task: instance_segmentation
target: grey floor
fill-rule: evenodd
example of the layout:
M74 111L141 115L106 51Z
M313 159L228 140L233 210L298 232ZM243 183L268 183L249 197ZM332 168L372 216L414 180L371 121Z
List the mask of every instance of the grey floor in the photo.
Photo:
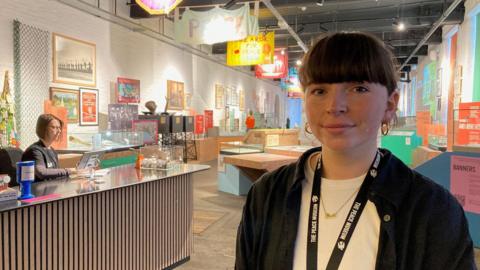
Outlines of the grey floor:
M217 178L216 161L207 163L212 167L210 170L195 174L193 178L194 182L194 209L198 210L215 211L225 213L220 219L211 225L202 233L194 236L194 250L190 260L176 269L193 270L233 269L234 259L236 230L241 217L241 212L245 198L224 193L217 190ZM477 266L480 270L480 249L475 250Z

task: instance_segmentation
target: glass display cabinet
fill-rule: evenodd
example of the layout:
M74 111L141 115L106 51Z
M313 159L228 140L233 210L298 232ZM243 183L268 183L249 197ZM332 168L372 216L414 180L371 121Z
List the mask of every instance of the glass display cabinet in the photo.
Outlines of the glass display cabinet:
M137 148L152 140L151 135L146 132L132 132L110 131L103 131L105 132L93 133L69 133L67 136L67 148L55 149L59 153L82 153L90 151L101 150L108 152L120 151L132 148Z

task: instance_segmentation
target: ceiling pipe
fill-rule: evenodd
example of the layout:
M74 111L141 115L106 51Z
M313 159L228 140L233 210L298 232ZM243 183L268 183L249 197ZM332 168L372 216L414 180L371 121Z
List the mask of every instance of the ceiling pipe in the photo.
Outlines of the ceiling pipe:
M305 53L308 51L308 48L293 29L290 26L282 16L275 8L271 3L271 0L261 0L264 4L277 19L279 22L285 26L287 30L293 38L297 41L298 45L302 48Z
M440 27L442 23L450 14L463 0L455 0L440 17L433 25L433 26L430 30L425 36L418 44L412 52L405 61L399 68L398 71L401 71L404 66L406 66L409 61L415 54L426 42L435 31Z

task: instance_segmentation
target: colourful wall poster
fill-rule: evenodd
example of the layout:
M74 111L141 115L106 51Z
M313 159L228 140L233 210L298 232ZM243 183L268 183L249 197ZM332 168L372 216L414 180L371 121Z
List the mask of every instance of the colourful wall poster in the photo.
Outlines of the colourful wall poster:
M239 41L229 41L227 44L227 65L232 66L244 66L248 65L269 64L273 63L274 55L274 32L270 32L266 33L262 33L256 36L250 36L243 40Z
M208 129L213 127L213 110L204 110L204 114L205 118L204 120L205 124L205 130L208 131Z
M480 158L474 157L456 156L452 155L451 160L451 174L450 191L457 199L463 207L465 211L480 214Z
M205 127L204 119L204 115L195 115L195 128L194 133L197 134L203 134L205 131L204 127Z
M120 103L139 103L140 101L140 81L138 80L123 78L118 77L120 78L117 78L117 102Z
M458 126L457 132L458 133L454 134L455 140L455 144L459 145L480 144L480 102L471 102L467 103L459 103Z
M53 106L51 100L45 100L44 103L44 113L47 113L55 115L57 117L65 123L67 123L68 116L68 112L67 108L63 107L61 107ZM52 143L52 147L56 149L63 149L67 148L67 126L69 125L63 125L62 132L61 132L59 140L57 140Z
M92 89L80 88L80 126L98 126L98 90Z

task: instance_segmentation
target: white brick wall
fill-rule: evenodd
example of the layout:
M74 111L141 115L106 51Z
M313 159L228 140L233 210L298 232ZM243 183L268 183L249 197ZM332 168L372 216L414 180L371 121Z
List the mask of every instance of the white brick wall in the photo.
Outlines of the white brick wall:
M214 108L214 84L218 83L244 89L246 93L246 108L253 108L252 94L247 91L271 92L271 96L279 94L281 102L281 114L283 118L284 106L284 96L279 87L272 83L260 80L225 66L192 54L172 46L83 12L53 0L11 0L2 2L2 16L0 16L0 71L9 70L13 73L13 38L12 21L17 18L22 22L48 31L62 34L91 42L96 44L97 58L97 85L100 95L100 113L107 113L107 105L113 101L113 88L117 77L127 77L141 80L141 98L140 111L145 110L143 105L145 101L152 99L156 101L159 108L163 109L165 104L166 88L166 80L184 81L186 92L192 93L192 106L197 112ZM117 12L122 16L128 16L128 9L125 5L125 0L117 0ZM81 127L71 124L68 131L85 132L95 132L97 127ZM113 0L102 0L99 6L105 10L113 10ZM50 86L78 89L78 86L65 85L52 83L50 77ZM214 118L217 124L222 112L216 110ZM85 0L83 1L96 6L97 0ZM152 20L143 24L154 25L159 21Z

